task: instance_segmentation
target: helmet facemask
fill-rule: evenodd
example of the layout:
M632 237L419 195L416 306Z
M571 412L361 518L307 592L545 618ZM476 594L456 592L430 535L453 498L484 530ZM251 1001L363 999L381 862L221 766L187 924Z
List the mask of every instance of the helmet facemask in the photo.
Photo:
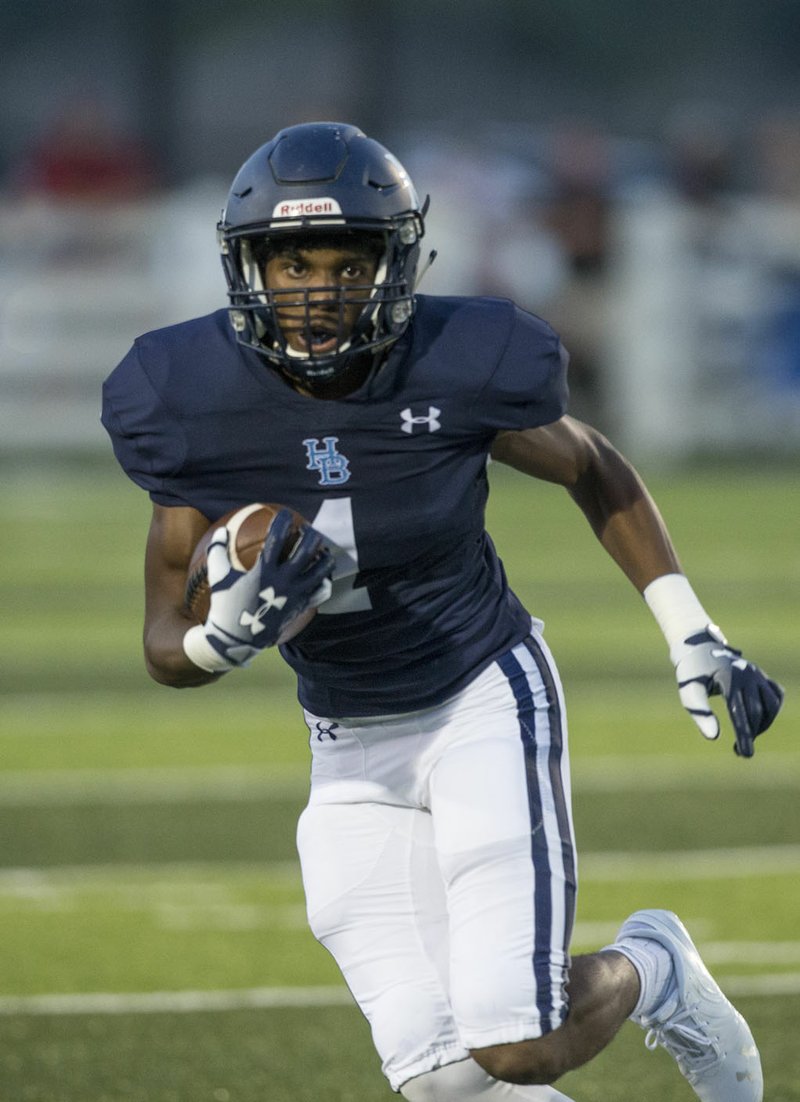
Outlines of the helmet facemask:
M228 280L232 321L238 341L256 350L293 381L311 389L339 377L366 354L376 356L391 345L405 331L414 310L413 290L423 222L415 212L390 224L332 225L328 222L315 228L307 223L301 230L248 227L245 233L221 232L223 262ZM378 263L374 278L370 283L273 289L266 286L265 275L268 258L293 249L308 251L318 248L343 248L351 244ZM288 335L293 335L300 349L291 346Z
M218 229L222 261L228 284L231 321L239 343L257 352L292 383L306 389L323 388L358 365L358 375L366 364L375 366L393 342L406 331L413 313L417 263L427 204L421 205L411 179L395 156L356 127L340 122L311 122L285 128L248 158L234 178ZM276 290L295 282L287 269L282 273L273 268L267 286L262 251L296 239L312 250L315 242L354 241L364 234L380 243L373 281L357 288L345 273L336 276L343 286L315 286L311 278L306 292ZM323 270L317 265L321 283L334 277L334 269Z

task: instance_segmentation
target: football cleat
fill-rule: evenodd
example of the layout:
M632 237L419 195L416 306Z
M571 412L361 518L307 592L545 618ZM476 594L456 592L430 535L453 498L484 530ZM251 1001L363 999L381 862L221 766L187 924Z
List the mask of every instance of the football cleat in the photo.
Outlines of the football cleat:
M677 916L666 910L643 910L634 913L622 925L616 940L640 937L658 942L670 953L676 976L662 1005L653 1014L633 1016L633 1020L647 1031L646 1044L651 1051L661 1046L675 1059L681 1072L703 1102L763 1102L763 1079L759 1053L747 1023L725 996L705 966L689 934Z

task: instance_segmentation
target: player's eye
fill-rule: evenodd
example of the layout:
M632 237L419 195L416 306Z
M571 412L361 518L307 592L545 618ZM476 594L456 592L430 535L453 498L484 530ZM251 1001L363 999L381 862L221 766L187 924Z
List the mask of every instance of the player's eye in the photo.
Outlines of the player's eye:
M308 268L306 264L299 260L292 260L286 262L282 269L286 272L286 274L294 278L303 278L308 272Z

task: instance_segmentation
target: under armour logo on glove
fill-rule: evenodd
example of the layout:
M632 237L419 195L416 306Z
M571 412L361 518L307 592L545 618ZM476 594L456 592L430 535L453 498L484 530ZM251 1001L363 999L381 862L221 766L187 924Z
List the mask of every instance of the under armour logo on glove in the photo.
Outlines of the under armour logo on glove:
M782 687L771 679L754 664L743 658L740 651L731 647L718 627L710 623L705 630L686 638L673 654L681 701L706 739L716 739L720 732L719 722L710 707L709 696L722 695L725 700L736 737L734 749L739 756L750 757L754 754L754 739L769 727L780 710L784 695Z
M210 606L206 624L192 627L184 638L184 650L200 668L217 673L248 664L262 650L279 642L284 629L306 610L316 607L330 596L333 557L322 541L322 535L305 524L288 556L284 552L293 524L291 512L284 508L276 514L258 559L250 571L242 571L232 564L229 551L229 531L223 527L214 533L207 550L208 576L210 587Z
M247 611L243 611L239 620L240 626L249 627L253 635L258 634L264 630L263 618L274 608L282 610L288 601L288 596L276 596L273 586L269 586L259 592L259 596L263 603L256 610L254 615Z

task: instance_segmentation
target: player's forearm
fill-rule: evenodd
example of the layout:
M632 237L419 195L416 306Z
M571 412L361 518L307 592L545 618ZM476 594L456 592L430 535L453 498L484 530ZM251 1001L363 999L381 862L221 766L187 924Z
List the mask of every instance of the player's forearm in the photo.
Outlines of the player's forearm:
M200 668L190 660L183 648L183 639L188 629L193 626L194 621L176 613L162 618L146 625L144 637L144 652L147 671L154 680L161 684L177 688L199 687L219 679L220 674L208 672Z
M615 449L603 441L603 445L595 452L592 461L568 490L587 518L603 547L641 593L650 582L663 575L680 572L681 568L669 534L657 507L636 471Z
M610 515L598 537L602 545L640 593L655 579L668 574L680 573L681 569L677 556L659 513L648 496L641 499L627 509Z

